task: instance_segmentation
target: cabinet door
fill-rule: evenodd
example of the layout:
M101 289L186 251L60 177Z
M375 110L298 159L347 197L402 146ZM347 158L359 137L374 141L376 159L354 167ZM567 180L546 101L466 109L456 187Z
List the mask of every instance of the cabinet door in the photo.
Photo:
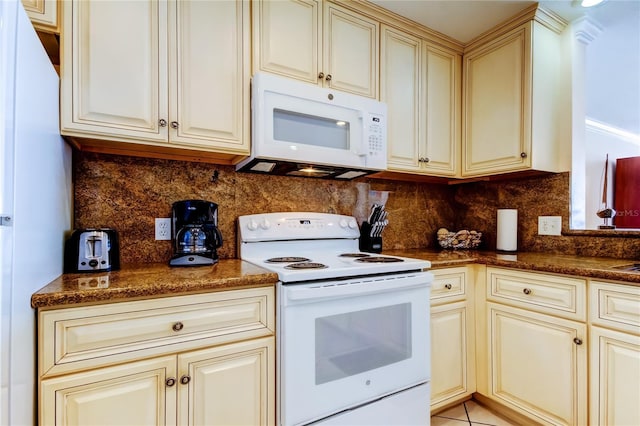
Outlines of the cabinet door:
M379 58L378 43L379 23L334 4L326 2L324 6L323 35L323 65L322 70L325 75L325 85L335 89L372 98L378 98L378 80Z
M173 143L214 147L219 151L249 154L249 6L247 1L224 0L220 1L173 1L169 3L169 38L170 42L169 55L170 118L169 141Z
M58 6L58 0L22 0L23 6L33 25L36 29L41 31L59 33Z
M423 103L425 104L424 113L426 120L425 128L423 137L425 142L420 156L423 160L422 166L428 175L455 176L459 173L461 134L461 55L441 50L425 43L423 49L423 59L424 63L422 73L425 80L424 87L426 91Z
M475 371L473 317L469 315L470 311L467 301L436 306L431 308L431 345L433 349L431 355L431 409L442 406L452 399L459 399L475 391Z
M464 100L465 104L465 133L463 145L463 175L475 175L513 171L519 170L530 166L531 108L531 72L530 23L511 32L490 44L469 52L465 54Z
M637 382L640 375L640 337L596 327L591 327L590 342L590 416L591 424L604 425L640 425L640 387Z
M587 354L586 345L582 343L586 338L586 324L491 303L487 303L488 320L489 358L490 379L489 388L490 396L503 404L536 420L545 424L564 425L586 425Z
M178 402L179 425L260 425L275 424L275 364L274 337L269 337L182 354L178 358L178 369L180 377L181 387L188 386L187 391L181 389Z
M420 133L422 112L420 106L421 94L421 43L420 39L409 34L382 24L381 29L381 64L380 97L381 101L386 102L388 107L388 169L393 170L420 172Z
M176 360L175 356L167 356L148 360L72 374L41 381L40 425L130 425L143 426L176 425L175 403L176 395L176 384L170 386L166 379L175 378Z
M104 1L87 1L77 0L64 5L63 11L64 17L62 36L61 110L61 131L63 135L86 134L106 135L123 141L129 138L156 141L167 141L167 127L160 127L159 118L167 119L167 72L166 3L148 0Z
M261 70L293 78L318 85L318 81L321 36L320 32L322 15L318 1L312 0L283 0L275 1L253 0L252 6L253 46L253 73Z

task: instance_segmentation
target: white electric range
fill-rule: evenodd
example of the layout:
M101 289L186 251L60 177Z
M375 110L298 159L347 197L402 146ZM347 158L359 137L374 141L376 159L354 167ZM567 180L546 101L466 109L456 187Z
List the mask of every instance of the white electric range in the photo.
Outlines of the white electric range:
M432 274L427 271L431 264L424 260L360 252L358 242L360 232L355 217L341 215L305 212L288 212L240 216L238 220L238 242L240 258L277 273L277 315L278 425L320 424L325 425L428 425L430 396L430 317L429 299Z

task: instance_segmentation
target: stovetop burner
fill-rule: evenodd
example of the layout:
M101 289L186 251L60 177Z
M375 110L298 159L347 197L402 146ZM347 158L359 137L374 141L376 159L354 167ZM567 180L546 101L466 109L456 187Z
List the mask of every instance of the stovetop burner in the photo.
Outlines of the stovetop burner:
M295 263L292 263L288 265L285 266L285 269L322 269L327 268L327 266L321 263L309 262L299 262Z
M369 263L388 263L403 262L404 260L402 259L391 257L371 256L367 256L369 257L365 257L359 258L355 260L356 262Z
M364 253L342 253L344 254L340 254L339 257L356 258L370 257L369 256L371 255Z
M286 257L277 257L268 259L264 262L269 263L285 263L304 262L308 262L311 260L310 259L303 257L295 257L290 256Z

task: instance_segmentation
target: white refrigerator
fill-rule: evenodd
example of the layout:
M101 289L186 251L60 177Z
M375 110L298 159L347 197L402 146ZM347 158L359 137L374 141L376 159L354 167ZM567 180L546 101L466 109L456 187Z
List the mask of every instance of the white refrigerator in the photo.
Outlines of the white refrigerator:
M58 113L59 103L59 79L19 0L0 0L0 215L2 219L0 225L0 378L1 386L0 425L33 425L37 423L36 332L36 315L30 304L30 295L60 275L63 268L63 248L65 233L70 230L72 217L71 151L59 134Z

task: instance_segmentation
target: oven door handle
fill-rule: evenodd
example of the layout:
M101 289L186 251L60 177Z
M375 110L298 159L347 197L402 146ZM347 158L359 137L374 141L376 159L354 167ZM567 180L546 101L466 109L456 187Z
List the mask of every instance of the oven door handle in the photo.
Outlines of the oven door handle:
M338 282L334 283L303 287L289 286L286 290L286 296L288 300L297 301L343 297L354 295L367 295L392 291L396 292L402 290L429 286L432 280L432 274L427 272L423 272L401 277L381 279L380 280L372 279L355 282L342 283Z

